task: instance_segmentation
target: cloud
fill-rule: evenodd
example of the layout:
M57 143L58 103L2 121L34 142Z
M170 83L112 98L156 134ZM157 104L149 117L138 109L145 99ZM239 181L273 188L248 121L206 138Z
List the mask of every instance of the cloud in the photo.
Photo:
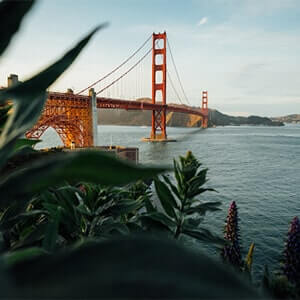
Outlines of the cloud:
M207 17L205 17L201 18L201 19L197 24L197 26L201 26L207 23L208 19Z

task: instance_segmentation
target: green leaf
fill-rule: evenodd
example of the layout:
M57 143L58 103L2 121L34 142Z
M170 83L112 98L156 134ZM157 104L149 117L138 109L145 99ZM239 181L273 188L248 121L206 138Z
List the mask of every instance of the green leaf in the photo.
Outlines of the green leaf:
M34 77L24 82L6 89L0 90L0 104L4 104L8 99L12 99L15 102L13 112L8 119L0 137L0 168L4 164L13 150L16 139L22 135L36 123L43 109L46 98L46 90L72 63L97 30L105 26L103 24L95 29L60 59L55 63Z
M169 228L169 227L171 228L176 226L176 222L175 222L170 218L164 214L159 212L154 212L152 213L144 214L140 216L140 219L151 219L155 221L160 223Z
M96 226L95 230L95 234L97 237L100 236L104 236L111 235L111 233L115 232L125 235L130 233L129 230L126 225L117 221L116 221L111 217L104 219L100 224Z
M192 198L201 194L208 191L217 192L215 189L209 188L196 188L196 189L192 191L188 191L188 193L187 193L189 198L192 199Z
M93 216L93 214L89 209L87 206L82 203L82 204L76 207L76 211L77 209L79 213L89 217Z
M47 210L48 214L53 215L55 215L57 210L57 204L49 203L45 202L47 203L42 203L42 206Z
M61 208L57 206L57 210L55 215L53 216L52 217L47 225L43 242L43 247L46 251L51 252L55 249L58 236L58 230L59 224L61 217Z
M185 210L184 212L189 215L190 214L198 213L199 215L204 216L207 212L211 212L220 210L219 206L221 205L221 202L205 202L193 207L191 207Z
M211 233L209 230L202 228L198 228L197 230L187 229L184 227L183 226L182 233L192 237L196 239L201 241L208 242L218 245L224 246L226 243L224 239Z
M191 217L187 217L186 215L184 222L187 226L188 227L192 229L194 229L198 227L199 226L202 221L203 223L203 217L195 218Z
M177 162L174 158L173 162L174 166L174 170L175 178L177 182L177 184L179 188L179 193L182 193L184 188L183 179L181 173L180 167L179 167Z
M6 265L10 267L16 264L22 263L28 260L32 260L33 259L47 254L47 253L44 249L37 247L29 247L31 248L22 249L18 250L8 253L3 256L3 260L5 264Z
M163 175L162 176L166 182L170 187L172 191L177 197L178 199L182 200L182 198L178 190L175 185L173 185L169 178L167 177L169 176Z
M36 161L26 168L15 172L9 176L3 178L0 182L0 207L3 207L15 199L26 202L36 193L40 192L51 186L67 181L76 181L74 182L87 181L107 185L121 185L141 179L150 178L166 170L165 168L145 167L139 167L117 159L100 151L81 151L74 153L63 153L47 157L47 159Z
M46 215L49 213L45 210L33 210L21 213L18 213L19 210L13 210L13 216L12 214L10 218L6 215L5 216L1 218L0 226L1 230L6 230L10 229L14 226L21 221L25 221L33 217L38 217L42 215ZM10 206L9 210L11 208ZM8 211L7 209L6 213Z
M141 233L143 232L143 228L141 226L134 222L127 222L126 225L130 232L131 233Z
M7 229L6 227L10 228L16 222L14 221L13 220L12 224L10 224L10 220L19 215L20 213L25 211L26 210L26 206L24 203L16 201L17 202L9 203L7 204L9 205L8 207L4 207L4 211L1 213L0 222L0 226L1 230L3 230Z
M0 132L1 132L9 116L8 112L9 112L12 107L12 105L3 105L5 106L0 106Z
M146 197L144 201L146 209L148 213L156 212L157 211L154 205L153 205L151 200L147 197Z
M133 212L139 209L143 206L143 203L139 202L135 200L127 200L123 199L125 200L118 200L116 204L106 211L106 212L115 216L119 216Z
M70 213L74 211L75 207L75 205L78 205L79 203L78 199L76 195L76 194L79 190L77 188L67 185L69 186L64 186L60 188L56 189L54 193L57 199L57 203L64 209Z
M171 217L176 219L177 217L174 208L177 208L178 210L178 205L173 195L169 189L166 184L158 179L156 179L154 180L156 192L160 201L161 204L167 214Z
M208 169L202 169L197 176L191 178L188 182L190 188L199 187L206 183L206 177Z
M0 56L8 46L13 36L19 29L21 24L24 17L28 12L31 8L35 1L31 0L23 1L9 1L8 0L0 2L0 21L1 19L0 34L1 37L0 42Z
M17 139L15 144L14 147L14 151L13 149L14 153L13 154L17 153L18 152L24 148L28 147L32 147L31 148L38 143L42 141L41 140L37 140L21 139Z
M21 248L28 246L32 246L37 243L41 243L39 242L44 238L45 228L46 224L40 224L42 225L27 227L25 228L24 232L21 233L19 241L18 241L12 246L12 250L14 250L23 247Z
M62 254L44 256L17 264L10 268L10 272L19 288L20 298L39 299L128 299L192 299L263 299L254 288L238 274L222 264L212 259L203 253L191 251L168 239L155 239L123 237L96 244L90 244Z

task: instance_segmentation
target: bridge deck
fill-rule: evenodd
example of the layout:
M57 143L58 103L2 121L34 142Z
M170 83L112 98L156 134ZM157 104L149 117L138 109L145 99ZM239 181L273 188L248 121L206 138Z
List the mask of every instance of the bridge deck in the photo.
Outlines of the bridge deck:
M158 103L154 104L146 101L134 101L118 99L99 97L97 97L97 108L110 109L115 109L138 110L153 110L160 111L164 106ZM197 109L193 108L185 107L174 105L165 105L167 112L175 112L184 113L202 116L204 117L208 115L208 110ZM53 99L71 101L78 101L82 100L85 101L90 98L89 96L77 95L71 93L67 93L49 92L48 95L48 99Z

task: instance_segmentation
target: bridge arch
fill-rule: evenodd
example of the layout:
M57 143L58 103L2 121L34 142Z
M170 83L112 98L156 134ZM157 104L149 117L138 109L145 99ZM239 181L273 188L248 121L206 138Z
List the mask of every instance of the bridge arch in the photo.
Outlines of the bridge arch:
M26 137L30 139L39 139L49 127L53 128L57 133L62 141L65 147L71 147L72 142L77 147L89 147L93 145L92 111L89 98L86 98L75 101L72 99L71 95L66 94L65 97L59 98L53 98L49 96L40 118L33 128L26 133Z
M76 123L72 122L65 116L61 116L59 115L45 120L41 120L36 126L26 133L26 137L32 139L39 139L44 133L50 127L54 129L59 136L65 147L70 147L72 143L75 143L75 146L79 147L83 147L85 142L85 136L84 127L80 120Z

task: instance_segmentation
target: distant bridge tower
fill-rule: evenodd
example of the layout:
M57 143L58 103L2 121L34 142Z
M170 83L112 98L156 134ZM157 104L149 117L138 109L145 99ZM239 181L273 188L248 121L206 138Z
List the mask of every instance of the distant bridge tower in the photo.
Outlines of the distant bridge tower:
M155 104L156 102L157 92L161 92L162 104L162 108L159 110L152 110L152 121L151 140L167 140L166 125L166 84L167 64L166 53L167 37L166 32L163 33L153 34L153 39L152 62L152 103ZM163 47L161 48L158 47L159 43L158 44L159 39L163 41ZM158 64L157 59L161 60L159 62ZM159 56L163 58L159 59ZM156 75L161 75L159 77Z
M202 94L202 105L201 109L205 116L204 118L203 116L202 124L202 128L207 128L208 124L208 113L209 115L208 108L208 93L207 91L203 91Z

